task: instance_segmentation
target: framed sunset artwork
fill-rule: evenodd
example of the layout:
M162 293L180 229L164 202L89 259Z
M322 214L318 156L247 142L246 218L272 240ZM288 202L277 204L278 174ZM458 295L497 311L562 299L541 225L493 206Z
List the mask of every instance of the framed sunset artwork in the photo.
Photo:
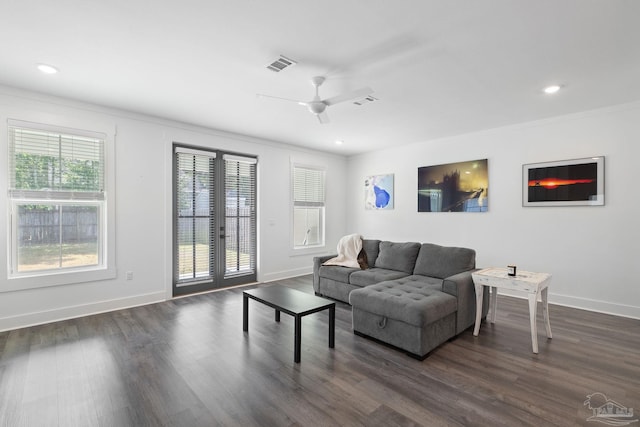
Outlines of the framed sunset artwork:
M523 206L569 206L584 205L591 206L604 205L604 156L576 159L523 165Z

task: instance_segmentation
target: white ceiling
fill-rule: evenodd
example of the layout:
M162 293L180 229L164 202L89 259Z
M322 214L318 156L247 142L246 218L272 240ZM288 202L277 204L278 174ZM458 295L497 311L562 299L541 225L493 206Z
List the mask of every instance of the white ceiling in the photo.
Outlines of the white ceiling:
M346 155L639 100L640 96L640 1L634 0L376 0L108 0L2 0L0 7L0 84L31 90ZM329 107L330 124L321 125L302 105L255 96L259 93L309 101L314 93L308 79L317 74L328 77L319 92L325 98L366 86L373 88L379 101L359 107L349 102ZM265 67L282 54L298 61L298 65L276 74ZM34 68L38 63L54 64L61 72L47 77ZM540 89L553 82L565 86L555 97L543 94ZM344 140L342 147L334 144L336 139Z

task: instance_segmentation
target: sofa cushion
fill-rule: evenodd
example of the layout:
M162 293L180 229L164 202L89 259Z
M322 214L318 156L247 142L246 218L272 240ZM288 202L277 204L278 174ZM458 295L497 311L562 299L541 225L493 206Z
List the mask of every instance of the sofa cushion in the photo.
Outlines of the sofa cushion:
M380 240L364 239L362 241L362 248L366 255L366 260L369 268L376 267L376 260L379 254L379 250Z
M417 275L412 275L397 279L393 281L399 284L411 284L415 286L420 286L438 290L442 292L443 283L443 279L436 278L432 277Z
M349 277L349 283L353 285L362 286L366 286L383 281L392 280L407 276L407 274L403 272L392 270L387 270L376 267L365 270L358 270L351 273Z
M384 241L380 243L380 251L375 263L376 267L404 272L409 275L413 273L416 260L420 248L420 244L411 242L399 243Z
M400 284L395 281L387 281L352 291L349 295L349 302L355 308L388 318L402 321L415 326L424 326L439 320L456 311L457 307L457 299L450 295L413 282L404 284Z
M428 243L424 243L420 248L413 272L414 275L430 276L442 279L464 271L475 269L475 252L473 249L456 247L446 247Z
M350 274L356 271L360 271L358 269L354 268L339 266L321 266L319 269L319 277L331 279L340 282L349 283L349 278Z

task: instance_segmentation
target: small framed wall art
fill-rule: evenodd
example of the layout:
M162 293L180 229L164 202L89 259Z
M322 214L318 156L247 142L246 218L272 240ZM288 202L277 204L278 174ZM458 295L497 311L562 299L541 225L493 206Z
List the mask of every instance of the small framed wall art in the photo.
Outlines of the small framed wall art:
M369 176L365 178L365 209L370 210L379 210L381 209L390 210L394 208L394 174L387 174L385 175L379 175Z
M523 206L567 206L586 205L591 206L604 205L604 156L576 159L523 165Z

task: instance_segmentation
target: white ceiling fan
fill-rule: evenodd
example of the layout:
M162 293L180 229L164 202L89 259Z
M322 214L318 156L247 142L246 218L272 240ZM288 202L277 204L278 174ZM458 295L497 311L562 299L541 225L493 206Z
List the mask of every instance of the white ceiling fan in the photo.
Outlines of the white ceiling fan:
M325 99L321 99L319 95L319 87L325 82L325 77L319 76L311 78L311 83L315 88L315 95L313 99L309 101L302 101L262 94L258 94L259 97L271 98L294 102L306 107L313 114L317 116L320 123L325 124L329 122L328 116L325 110L329 106L339 103L363 98L373 93L372 89L367 87Z

